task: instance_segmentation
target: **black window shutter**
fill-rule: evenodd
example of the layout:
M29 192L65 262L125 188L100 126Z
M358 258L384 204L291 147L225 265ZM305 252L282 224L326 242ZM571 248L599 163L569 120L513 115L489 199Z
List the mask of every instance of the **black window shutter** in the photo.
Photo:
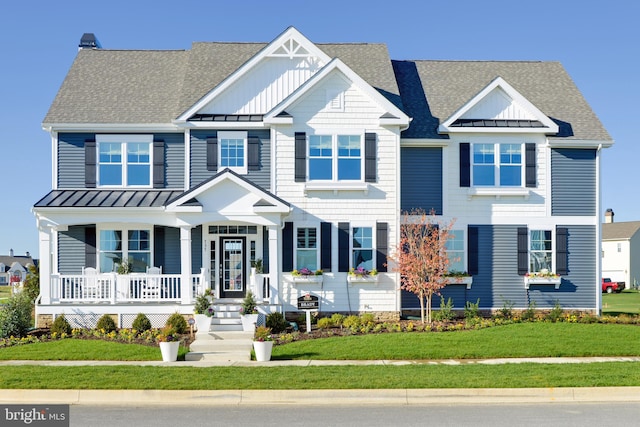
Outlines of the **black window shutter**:
M528 227L517 227L517 252L518 274L521 275L525 275L528 271L529 267L528 266Z
M153 144L153 188L165 188L165 147L164 140L160 139L154 139Z
M207 171L217 171L218 165L218 142L217 137L208 137L207 140Z
M155 226L154 229L154 266L161 266L165 265L165 228L162 226Z
M388 223L384 222L377 222L376 225L376 269L380 272L387 272L388 239Z
M96 143L95 139L86 139L85 142L85 186L88 188L96 188L96 166L97 158L96 147Z
M320 258L320 267L324 272L330 272L332 267L331 256L332 249L331 228L331 223L327 222L321 222L320 227L321 239L320 243L321 247Z
M460 161L460 187L470 187L470 179L471 175L470 164L470 143L460 143L459 153Z
M260 141L258 137L253 137L248 137L248 170L253 171L260 170Z
M568 268L568 229L559 227L556 230L556 273L559 275L566 275L569 273Z
M283 272L289 272L293 270L294 261L293 257L294 253L294 231L293 222L285 222L285 225L282 231L283 238L282 255L282 264Z
M475 275L479 274L479 231L478 227L470 226L468 228L468 273L471 275Z
M306 157L307 153L306 132L295 132L295 182L306 182Z
M348 272L350 267L350 252L349 250L350 246L349 242L350 236L350 223L346 222L339 222L338 225L338 250L339 248L338 271L341 272Z
M526 187L535 188L537 183L536 182L536 143L525 143L525 175Z
M376 163L377 149L376 145L377 133L365 133L365 182L376 182L377 178L376 168L377 164Z
M96 258L97 250L96 245L97 241L96 230L96 226L91 225L85 227L85 267L90 267L97 268L97 256Z

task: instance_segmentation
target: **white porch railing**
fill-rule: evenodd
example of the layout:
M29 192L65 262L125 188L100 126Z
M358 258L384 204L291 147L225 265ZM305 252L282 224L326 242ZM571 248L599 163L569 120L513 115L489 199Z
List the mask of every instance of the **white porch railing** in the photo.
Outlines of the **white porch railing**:
M101 302L114 304L124 302L181 302L181 274L157 274L135 273L124 275L119 275L115 273L104 273L106 274L82 275L71 275L55 274L51 276L51 303L74 302ZM202 293L204 285L204 274L192 275L190 277L191 284L190 288L192 293L190 300L194 299L197 294Z

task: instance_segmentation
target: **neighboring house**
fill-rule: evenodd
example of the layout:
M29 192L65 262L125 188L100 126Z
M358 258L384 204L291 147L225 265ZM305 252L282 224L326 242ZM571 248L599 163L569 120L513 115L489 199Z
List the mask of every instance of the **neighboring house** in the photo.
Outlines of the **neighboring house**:
M614 281L625 281L625 289L637 288L640 281L640 221L620 222L614 222L614 213L609 208L605 214L605 223L602 224L602 277L606 277L610 278Z
M0 285L7 285L13 282L21 283L25 280L30 266L35 264L35 262L28 252L23 256L15 256L13 250L10 250L10 255L0 255Z
M450 253L460 258L456 268L472 273L472 284L446 286L457 308L480 299L480 308L497 309L510 302L522 309L535 300L538 308L552 307L557 300L565 308L599 311L599 149L612 145L611 139L559 62L393 61L382 44L314 44L292 27L268 43L195 43L185 51L130 51L102 49L91 34L84 35L80 50L44 121L43 126L52 136L54 168L53 190L34 205L42 254L52 253L40 261L41 299L36 311L41 324L64 312L81 325L104 313L119 314L120 324L127 327L139 311L161 318L176 311L191 314L195 295L211 288L219 302L237 302L251 286L267 311L297 311L297 299L309 293L319 296L321 312L371 312L390 318L417 307L416 297L399 291L399 276L386 266L386 255L397 246L402 211L420 207L446 220L456 219L454 238L449 244ZM563 279L532 285L524 274L545 269L557 271ZM347 272L356 266L380 271L369 281L352 280ZM293 269L323 270L317 278L297 278ZM263 260L264 276L249 276L252 261ZM132 274L117 274L125 260L132 261Z

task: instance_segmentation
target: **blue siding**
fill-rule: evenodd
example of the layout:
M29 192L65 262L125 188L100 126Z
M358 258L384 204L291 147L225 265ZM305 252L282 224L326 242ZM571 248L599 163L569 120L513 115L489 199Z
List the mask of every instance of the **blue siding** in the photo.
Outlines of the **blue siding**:
M526 225L478 225L478 240L479 244L478 259L479 270L477 275L473 276L472 288L468 290L462 285L446 286L441 295L446 300L451 297L455 308L462 309L467 301L474 303L480 298L480 309L498 309L510 304L516 309L525 309L534 301L537 309L550 309L558 302L564 308L594 309L597 289L595 263L597 246L594 226L560 226L568 229L569 275L563 276L560 288L556 290L552 285L532 285L529 290L525 289L523 276L518 275L517 229ZM412 294L402 290L402 309L419 309L419 300ZM439 308L440 298L435 297L433 303L433 308Z
M556 290L549 286L531 286L529 292L530 301L535 301L538 308L553 307L556 301L565 309L569 308L582 309L589 308L594 309L596 304L596 296L599 291L599 280L596 276L596 263L598 247L596 240L596 227L587 225L562 225L568 229L568 240L567 238L569 256L568 263L569 270L568 275L562 277L560 288Z
M156 265L160 262L163 268L163 272L169 274L179 274L181 271L181 260L180 237L180 232L179 228L169 227L164 227L164 260L156 260ZM156 246L161 242L155 242Z
M83 267L85 267L85 226L70 226L67 231L58 232L58 270L60 274L81 274Z
M184 134L168 133L170 134L155 134L153 138L165 140L165 188L184 188L185 153Z
M85 188L85 152L84 150L85 140L94 138L96 134L84 133L60 133L58 136L58 189L81 188Z
M419 208L427 212L434 210L436 214L442 215L443 186L442 179L443 174L442 155L442 147L403 147L401 151L401 210L408 211Z
M217 136L217 131L213 130L195 130L191 132L191 159L190 182L190 189L215 175L218 171L207 171L207 148L206 143L207 137L212 137ZM260 170L254 171L249 171L245 178L264 189L270 191L270 171L271 167L270 140L270 134L268 130L248 130L248 137L256 137L260 139Z
M551 180L552 200L552 215L557 216L570 215L591 216L596 215L596 151L581 149L553 149L551 155L552 175Z
M192 274L199 274L203 265L203 261L202 257L203 247L202 226L198 226L191 229L191 240L192 262Z
M86 139L94 139L96 134L90 133L60 133L58 137L58 189L85 188L85 156L84 147ZM168 133L154 134L154 138L165 140L165 176L166 188L184 188L184 169L185 165L184 146L184 134Z

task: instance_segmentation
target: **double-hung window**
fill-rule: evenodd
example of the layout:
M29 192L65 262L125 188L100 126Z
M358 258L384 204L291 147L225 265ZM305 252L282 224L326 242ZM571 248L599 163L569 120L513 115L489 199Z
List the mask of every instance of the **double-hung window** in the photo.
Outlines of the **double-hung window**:
M553 271L553 251L552 230L530 230L529 263L529 272L534 273L539 272L544 269L548 271Z
M450 230L446 244L446 253L449 260L448 270L451 272L466 272L465 247L465 235L464 230Z
M522 144L505 144L477 143L473 145L472 166L473 186L522 186L523 165Z
M309 181L362 181L363 160L362 135L348 135L309 135L309 154L308 158L309 166Z
M296 249L296 268L298 269L307 268L312 271L318 270L318 248L317 229L313 227L302 227L297 228Z
M99 233L99 264L100 272L112 272L117 270L118 266L124 262L130 262L132 272L145 272L147 267L151 266L151 251L150 230L142 229L102 229Z
M352 227L352 262L351 267L355 269L362 268L367 270L371 270L375 268L375 265L373 257L374 252L373 229L372 227Z
M218 132L219 166L219 171L228 168L240 174L247 174L248 170L247 155L247 132L233 132L222 131Z
M151 155L152 135L97 135L96 140L98 147L98 181L100 186L134 186L147 187L151 185L152 161Z

